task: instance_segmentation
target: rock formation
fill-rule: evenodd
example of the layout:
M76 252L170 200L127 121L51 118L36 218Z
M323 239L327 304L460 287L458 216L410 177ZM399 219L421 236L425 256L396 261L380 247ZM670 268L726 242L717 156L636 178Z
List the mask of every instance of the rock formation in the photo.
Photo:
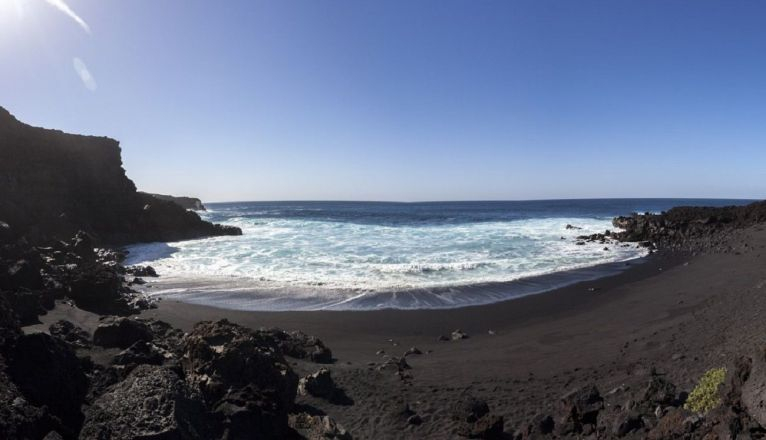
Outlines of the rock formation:
M187 210L202 211L206 211L205 207L202 203L200 199L191 197L181 196L176 196L159 194L139 192L141 194L147 194L157 199L174 202L176 204Z
M29 242L40 243L49 238L66 239L79 230L84 230L93 236L96 243L116 245L136 242L171 241L217 235L229 235L242 234L238 228L211 224L201 220L197 214L186 210L174 203L137 192L135 186L122 169L119 143L111 138L68 134L60 131L33 127L20 122L4 109L0 107L0 219L3 223L1 235L24 236Z

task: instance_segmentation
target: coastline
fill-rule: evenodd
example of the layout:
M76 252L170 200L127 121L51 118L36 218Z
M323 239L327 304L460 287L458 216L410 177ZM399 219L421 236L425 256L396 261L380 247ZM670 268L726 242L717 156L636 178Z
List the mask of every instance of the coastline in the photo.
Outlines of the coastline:
M740 324L749 309L740 307L745 300L756 309L766 306L766 299L759 296L760 270L766 260L759 250L766 246L766 232L753 227L740 236L734 252L694 255L660 252L619 274L576 284L539 294L488 305L436 310L392 310L262 312L237 311L163 300L157 309L144 311L141 316L162 319L186 331L198 321L224 319L252 328L277 327L287 330L299 329L319 337L332 349L337 361L332 367L334 379L357 402L352 406L340 406L309 397L297 401L330 414L358 438L400 437L409 438L450 436L452 427L435 422L447 416L448 403L467 392L479 394L506 420L505 432L513 432L537 414L554 412L563 393L592 382L601 390L641 388L655 369L683 389L691 389L701 373L710 368L730 364L736 356L764 342L766 323L756 321ZM402 353L412 346L427 354L407 358L413 380L406 384L383 377L368 364ZM410 404L425 421L421 426L410 426L397 416L403 404ZM459 328L471 337L460 341L438 342L437 338ZM314 366L297 361L292 366L301 374L312 374Z
M621 273L539 294L492 304L449 309L403 310L255 312L222 309L167 300L160 301L157 309L144 310L140 317L160 319L187 332L199 321L225 319L249 328L276 327L314 334L332 348L335 361L330 367L335 382L355 403L344 406L309 396L297 397L297 407L329 414L358 438L441 438L454 436L454 425L439 422L449 417L449 403L466 393L481 395L495 413L504 416L506 433L518 430L537 414L555 413L560 397L567 391L593 383L603 392L614 399L643 387L654 369L684 390L691 389L701 373L710 368L731 364L737 356L765 342L766 323L751 316L766 308L766 298L759 292L766 282L760 271L766 262L766 233L759 225L730 238L733 251L692 254L659 251ZM91 332L100 322L98 316L61 303L41 319L42 323L25 331L43 330L58 319L66 319ZM405 381L379 371L376 366L390 356L399 356L410 347L416 347L425 354L407 357L410 379ZM291 358L291 366L300 376L314 373L317 364ZM409 425L400 414L405 404L423 418L422 426ZM438 337L458 329L470 336L460 341L439 342ZM639 429L636 439L645 433Z

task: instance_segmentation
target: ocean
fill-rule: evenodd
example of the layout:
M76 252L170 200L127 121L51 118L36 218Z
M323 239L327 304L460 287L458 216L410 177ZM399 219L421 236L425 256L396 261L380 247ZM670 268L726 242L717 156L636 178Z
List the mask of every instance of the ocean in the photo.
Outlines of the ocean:
M404 203L372 202L247 202L206 204L208 211L200 213L205 220L241 227L244 235L211 238L173 243L151 243L129 246L128 264L150 264L162 275L145 287L148 294L219 307L248 310L288 310L412 308L446 308L490 303L541 292L583 280L594 279L624 269L627 263L645 256L648 251L636 245L577 244L576 236L612 230L611 218L636 212L660 212L675 206L721 206L749 203L745 200L699 199L596 199L574 200Z

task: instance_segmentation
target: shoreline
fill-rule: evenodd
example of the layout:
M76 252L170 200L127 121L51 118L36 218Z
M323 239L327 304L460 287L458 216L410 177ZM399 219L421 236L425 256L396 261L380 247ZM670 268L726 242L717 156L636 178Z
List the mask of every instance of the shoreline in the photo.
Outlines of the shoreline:
M312 292L316 290L307 287L297 288L260 289L249 287L241 287L243 283L239 281L182 279L165 282L161 272L158 279L147 279L145 285L135 287L138 291L157 300L178 302L227 310L263 312L320 311L435 310L442 310L478 306L486 306L519 299L529 296L545 294L580 283L592 282L628 271L658 256L650 252L643 256L524 277L512 281L489 282L461 285L376 291L332 290L327 292L344 292L352 294L347 298L323 300L319 297L295 297L296 292ZM375 304L385 304L381 308Z
M459 328L474 334L486 334L488 330L510 330L540 320L550 320L577 314L614 301L626 294L620 287L652 278L662 272L678 266L687 260L686 256L670 253L657 253L641 258L641 262L611 275L577 282L542 292L490 303L444 308L398 309L394 308L347 310L243 310L191 303L179 300L163 298L157 302L158 308L143 311L142 316L165 320L182 329L189 330L197 321L206 320L227 319L237 322L242 319L248 327L258 321L260 327L278 327L288 330L300 330L326 339L329 321L340 318L346 326L352 325L368 334L384 333L398 336L414 334L429 334L435 338ZM345 329L337 333L339 337L347 336Z

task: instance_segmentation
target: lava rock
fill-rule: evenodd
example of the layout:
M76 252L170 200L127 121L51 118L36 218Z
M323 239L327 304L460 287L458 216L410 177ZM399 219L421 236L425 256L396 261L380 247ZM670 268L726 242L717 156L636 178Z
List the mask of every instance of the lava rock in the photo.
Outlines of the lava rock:
M146 266L131 266L126 268L126 273L133 275L135 277L158 277L158 275L153 267L148 265Z
M289 419L289 426L301 435L308 440L352 440L352 435L341 426L328 416L311 415L306 413L300 413L296 414L290 414Z
M486 439L501 438L503 435L503 429L504 421L502 416L497 416L490 414L490 409L486 402L471 396L464 396L452 406L452 417L453 421L457 422L457 434L464 437L473 438L482 438Z
M214 322L207 321L196 324L192 332L186 337L182 365L187 381L200 391L208 405L222 420L223 428L229 432L229 438L280 438L285 436L287 431L287 415L293 404L297 388L298 378L283 358L282 353L273 347L274 341L266 336L225 320Z
M191 439L214 438L213 434L217 427L216 420L205 411L202 402L189 386L172 370L160 366L142 365L135 368L125 380L116 384L107 392L96 399L88 409L80 435L80 439Z
M107 348L117 347L124 349L129 347L139 341L152 341L153 337L152 333L149 328L144 322L134 319L122 317L116 318L109 318L98 325L93 335L93 344Z
M68 344L73 348L88 348L92 345L90 339L90 334L83 329L66 320L60 320L49 326L49 331L52 336L63 341Z
M464 332L459 329L455 329L451 334L451 340L455 341L458 340L466 339L470 336L468 334Z
M556 430L561 435L573 433L583 432L586 425L596 425L598 415L604 405L598 390L595 386L591 385L573 391L562 397L559 403L559 417L556 423Z
M284 355L300 359L308 359L315 363L328 364L333 362L332 351L318 338L299 331L287 332L276 329L271 330L263 330L276 339L278 347Z
M336 386L331 376L331 372L325 368L323 368L315 373L300 379L298 386L298 394L305 395L309 394L313 396L328 399L332 398L336 391Z
M29 402L38 406L47 406L51 413L61 419L62 423L73 432L77 432L83 419L80 407L84 401L88 386L88 381L84 373L80 362L69 347L63 342L45 333L33 333L19 338L8 361L8 371L11 378Z

